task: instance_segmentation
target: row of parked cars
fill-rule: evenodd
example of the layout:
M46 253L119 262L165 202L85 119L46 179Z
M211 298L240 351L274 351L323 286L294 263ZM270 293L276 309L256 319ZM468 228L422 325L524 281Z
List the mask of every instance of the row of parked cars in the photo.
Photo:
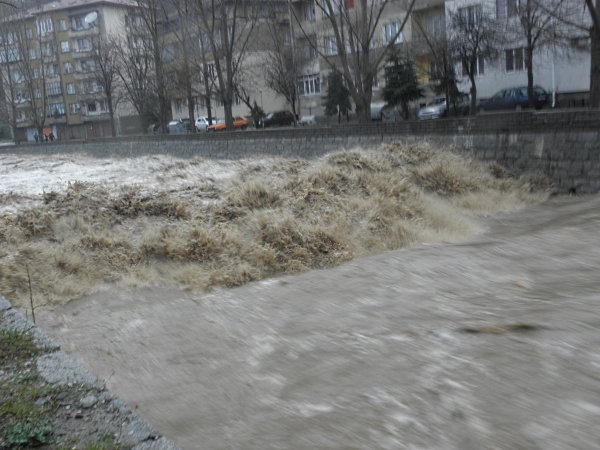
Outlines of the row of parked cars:
M258 127L266 128L276 126L290 126L294 124L294 116L290 111L284 110L270 113L258 122ZM209 124L208 117L197 117L194 125L197 132L211 132L224 131L226 128L225 119L212 118L212 124ZM169 134L186 134L191 131L190 120L186 118L172 120L168 125ZM234 129L246 130L248 126L248 119L243 116L234 116ZM314 124L314 116L311 116L301 124ZM159 127L155 125L152 129L154 133L158 132Z
M529 99L526 86L522 86L504 89L497 92L489 99L477 103L476 109L477 113L482 114L488 111L507 110L511 110L520 111L529 107ZM448 112L445 95L434 98L429 104L419 110L418 117L421 120L434 119L447 116ZM533 88L534 98L534 105L536 109L541 109L547 106L549 102L549 94L542 88L537 86ZM456 105L457 114L467 115L470 111L470 99L468 95L462 94L450 108L451 111Z

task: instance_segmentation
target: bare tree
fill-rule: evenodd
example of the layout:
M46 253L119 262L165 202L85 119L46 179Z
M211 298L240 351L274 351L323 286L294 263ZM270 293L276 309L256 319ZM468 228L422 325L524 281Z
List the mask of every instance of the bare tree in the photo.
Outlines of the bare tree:
M15 46L14 38L21 39L21 32L18 21L16 24L9 19L14 16L15 10L3 5L0 9L0 34L3 38L0 42L0 82L2 98L0 101L0 118L10 126L12 133L14 143L19 144L17 129L18 122L21 118L22 111L19 111L18 107L28 100L27 95L27 90L24 90L22 73L18 65L18 60L22 59L21 48Z
M423 19L420 13L416 11L412 13L416 20L412 21L417 26L420 36L413 45L417 47L425 47L431 55L433 59L433 65L429 69L429 73L430 81L436 83L433 89L436 94L444 93L447 105L454 104L455 114L456 112L456 100L459 94L457 86L456 64L453 58L453 49L446 33L445 18L445 11L435 22L431 22L431 28L423 26Z
M208 44L212 58L208 59L215 69L210 73L218 82L215 90L224 106L225 123L228 130L234 130L232 108L235 90L235 83L243 66L247 51L254 37L253 32L256 22L256 6L254 2L242 0L195 0L194 8L200 35L200 41Z
M592 25L589 30L591 41L591 62L590 85L590 106L596 108L600 108L600 0L592 1L594 0L585 0L586 5L592 20Z
M131 35L126 39L114 40L117 48L117 70L123 86L126 97L142 119L142 129L146 130L151 121L160 119L160 113L154 79L156 75L154 68L154 61L152 57L152 45L150 39L146 38L142 28L141 35L134 32L141 28L139 23L130 25L133 31ZM142 20L135 16L127 18L129 22Z
M564 4L563 0L514 0L509 3L514 11L507 11L509 22L508 30L511 37L524 42L524 62L527 74L527 87L529 107L533 108L535 104L534 91L533 57L535 53L560 41L561 35L561 22L555 19ZM513 21L510 16L511 12L515 17Z
M90 78L100 90L100 100L106 103L110 119L112 137L116 136L116 131L114 117L116 108L123 98L124 94L122 84L122 80L119 75L119 54L120 50L116 37L106 36L93 39L91 53L91 58L94 63L95 71Z
M52 95L55 91L47 92L48 80L58 77L56 64L49 64L54 60L54 56L57 51L56 42L44 38L54 32L48 22L43 23L39 21L35 21L35 28L26 28L26 22L30 17L31 9L18 8L14 18L14 23L19 32L18 39L13 39L12 48L12 56L8 55L8 63L14 58L15 68L18 73L23 87L22 95L25 100L22 108L26 119L24 123L29 124L36 128L38 134L41 138L50 111L48 94ZM61 84L53 83L54 87Z
M402 33L411 13L416 0L401 0L397 2L364 0L323 0L315 3L326 19L327 27L333 32L333 36L324 36L324 45L320 46L312 37L312 32L296 16L296 22L303 36L313 43L315 50L333 70L337 70L343 75L345 83L356 106L356 111L360 121L367 122L371 120L370 109L373 87L373 80L385 60L389 55L394 46L402 42ZM403 4L400 20L393 24L385 24L384 32L385 40L377 47L376 36L380 31L383 17L387 17L388 10Z
M169 29L175 39L178 51L178 57L173 59L173 68L176 75L174 78L174 90L179 94L183 93L188 107L188 115L192 127L194 124L194 114L196 98L196 89L195 82L201 77L195 77L193 73L200 73L198 69L200 65L199 62L202 58L199 54L199 48L194 39L194 18L192 12L192 4L190 0L172 0L170 3L174 10L173 14L169 15Z
M498 59L499 51L502 47L503 37L502 30L498 27L498 23L490 12L483 10L482 5L475 5L450 13L449 18L448 34L453 61L461 66L463 74L467 76L470 82L470 115L476 114L477 94L476 77L485 63Z
M276 16L281 12L272 5L269 11L269 18L261 29L264 39L263 43L265 50L263 75L266 85L276 93L284 97L291 107L295 123L298 113L299 100L298 85L298 78L301 74L303 68L308 61L308 49L295 43L292 22L282 28Z
M559 8L554 9L546 7L547 14L550 14L557 20L564 24L572 30L578 30L586 35L590 41L590 54L591 58L590 77L590 92L589 105L594 108L600 108L600 0L562 0Z
M141 40L142 46L146 53L151 59L151 69L154 73L151 78L155 95L160 125L163 133L167 133L171 115L170 92L170 84L165 70L166 66L162 56L170 54L166 48L164 26L168 21L166 8L168 4L165 0L136 0L137 5L136 12L131 16L129 23L134 39Z

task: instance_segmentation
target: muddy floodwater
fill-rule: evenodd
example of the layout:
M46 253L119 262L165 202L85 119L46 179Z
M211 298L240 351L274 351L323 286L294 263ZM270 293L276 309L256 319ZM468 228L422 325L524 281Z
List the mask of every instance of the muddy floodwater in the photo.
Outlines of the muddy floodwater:
M337 268L272 279L237 288L206 293L184 292L164 287L129 291L109 287L62 307L38 314L38 324L164 435L186 449L600 449L600 196L561 198L515 213L481 220L484 231L460 244L427 244L345 263Z

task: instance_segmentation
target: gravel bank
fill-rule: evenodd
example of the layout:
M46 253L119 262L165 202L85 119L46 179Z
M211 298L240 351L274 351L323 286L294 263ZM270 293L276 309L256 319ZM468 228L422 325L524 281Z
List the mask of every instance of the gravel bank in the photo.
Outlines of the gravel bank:
M61 350L59 346L42 331L24 318L4 297L0 296L0 328L2 343L0 354L0 404L2 408L0 416L0 449L27 448L38 445L42 449L120 449L143 450L179 450L172 442L160 436L121 400L106 390L104 384L96 379L80 364Z

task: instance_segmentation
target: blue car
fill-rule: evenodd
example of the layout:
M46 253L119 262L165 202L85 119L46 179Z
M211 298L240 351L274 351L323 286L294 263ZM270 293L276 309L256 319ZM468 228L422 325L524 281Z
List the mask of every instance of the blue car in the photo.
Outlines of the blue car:
M487 111L500 110L514 110L519 111L522 109L528 108L529 104L526 85L525 87L516 87L504 89L496 93L488 100L482 101L477 104L476 110L479 114ZM536 109L540 109L547 105L549 100L549 96L545 90L538 86L534 86L534 104Z

